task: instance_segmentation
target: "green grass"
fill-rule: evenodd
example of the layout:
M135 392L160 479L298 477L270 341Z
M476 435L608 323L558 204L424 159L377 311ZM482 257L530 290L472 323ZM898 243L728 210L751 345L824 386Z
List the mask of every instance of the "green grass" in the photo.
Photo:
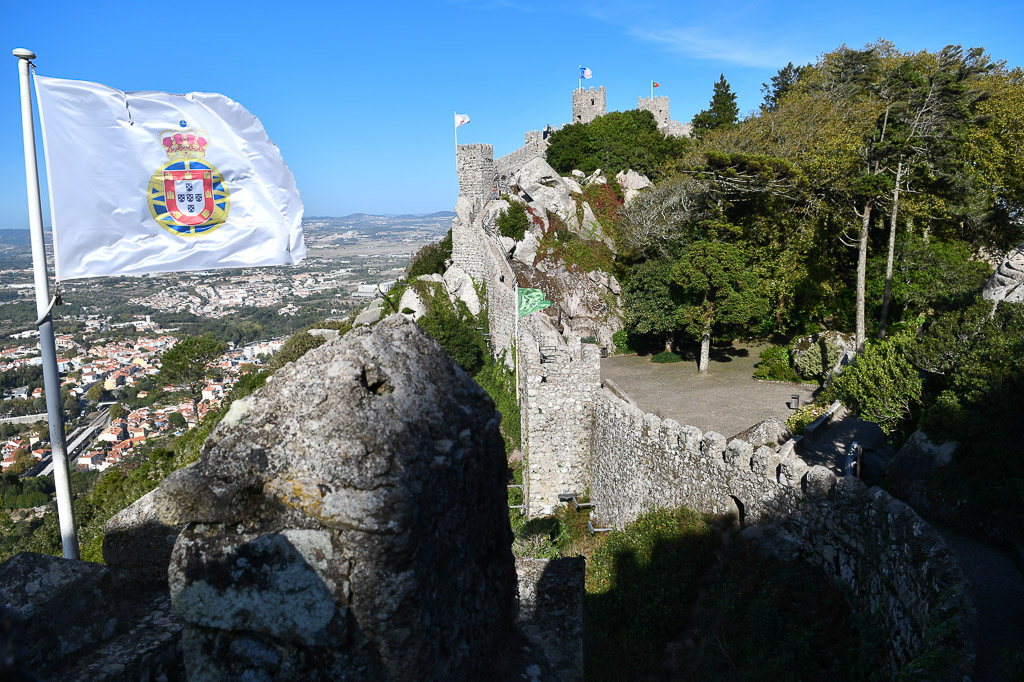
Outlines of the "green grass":
M683 358L680 354L669 351L663 351L654 355L649 360L654 363L664 364L671 363L682 362Z

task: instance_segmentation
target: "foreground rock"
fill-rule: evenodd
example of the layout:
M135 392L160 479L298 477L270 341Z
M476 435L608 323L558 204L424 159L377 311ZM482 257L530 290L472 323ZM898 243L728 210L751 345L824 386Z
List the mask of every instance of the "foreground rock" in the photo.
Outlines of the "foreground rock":
M320 347L278 373L264 390L234 406L207 443L201 460L164 481L156 507L167 525L187 524L174 549L169 574L172 604L185 623L184 656L190 680L485 679L509 636L514 618L516 581L508 519L504 504L504 450L498 431L498 418L488 397L418 326L397 316Z

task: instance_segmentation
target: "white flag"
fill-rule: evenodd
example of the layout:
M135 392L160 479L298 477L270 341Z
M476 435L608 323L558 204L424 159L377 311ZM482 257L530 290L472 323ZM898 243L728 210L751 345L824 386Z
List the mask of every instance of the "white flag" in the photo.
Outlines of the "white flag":
M56 277L57 281L100 276L186 271L299 263L306 255L301 224L303 208L293 176L259 121L237 102L215 93L124 92L96 83L35 76L45 149L54 239Z
M454 119L456 128L461 126L470 122L470 116L463 114L457 114L456 112Z

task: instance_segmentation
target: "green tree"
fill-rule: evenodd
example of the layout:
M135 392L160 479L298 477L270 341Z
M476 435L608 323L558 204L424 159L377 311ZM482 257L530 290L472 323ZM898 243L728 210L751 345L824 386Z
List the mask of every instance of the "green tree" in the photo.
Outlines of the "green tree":
M184 386L198 418L198 404L201 398L202 390L208 379L216 375L216 371L209 367L223 352L223 345L210 335L188 337L180 341L162 355L159 375L162 382Z
M682 292L684 302L679 312L683 330L701 343L698 370L701 374L707 374L711 338L713 333L720 338L733 338L763 319L767 312L767 304L758 291L756 274L749 269L742 250L733 244L702 241L689 246L673 269L673 279Z
M651 260L642 263L632 269L629 278L622 289L624 321L630 333L645 336L649 336L664 342L665 350L671 351L675 336L679 329L680 293L673 279L673 262L666 260Z
M739 108L736 102L736 96L722 73L720 79L714 85L713 93L708 109L702 111L695 115L692 122L694 130L698 136L708 131L714 130L725 127L734 126L738 121Z
M578 170L588 173L600 169L610 177L620 171L631 169L655 179L663 163L682 154L689 144L685 139L667 137L660 133L652 113L645 110L632 110L623 112L611 112L588 123L570 124L554 132L549 138L546 159L553 168L563 174Z
M764 95L764 101L761 108L765 111L772 111L776 110L784 96L791 91L798 81L806 66L795 66L790 61L786 66L779 70L776 75L772 77L770 83L762 83L762 91Z
M94 384L88 389L85 395L87 399L95 403L101 401L104 394L104 387L102 381Z
M181 429L185 428L187 425L187 421L181 413L177 412L173 412L168 415L168 420L170 424L176 428Z
M126 412L124 407L120 403L116 403L110 406L110 417L113 419L119 419L125 416Z

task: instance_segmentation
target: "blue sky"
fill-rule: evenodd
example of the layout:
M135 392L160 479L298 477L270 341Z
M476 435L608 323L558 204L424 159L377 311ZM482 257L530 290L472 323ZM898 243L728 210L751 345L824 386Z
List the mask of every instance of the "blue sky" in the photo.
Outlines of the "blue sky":
M202 3L84 2L0 2L0 48L28 47L36 52L39 74L99 82L122 90L217 91L241 102L260 119L293 171L308 215L425 212L453 209L457 193L452 112L470 114L473 122L459 129L459 142L490 142L497 157L521 146L525 131L568 122L580 63L594 71L589 86L606 86L609 110L635 109L638 96L647 96L651 78L662 84L657 93L670 96L672 117L685 122L709 103L713 84L723 72L737 94L742 113L755 109L761 100L760 86L788 62L805 63L844 43L858 48L882 36L904 50L938 49L947 44L980 45L1012 67L1024 63L1019 32L1024 23L1024 3L995 1L973 11L959 2L680 2L445 0L430 2L311 2L303 0ZM0 228L27 228L16 58L9 57L0 78L0 200Z

